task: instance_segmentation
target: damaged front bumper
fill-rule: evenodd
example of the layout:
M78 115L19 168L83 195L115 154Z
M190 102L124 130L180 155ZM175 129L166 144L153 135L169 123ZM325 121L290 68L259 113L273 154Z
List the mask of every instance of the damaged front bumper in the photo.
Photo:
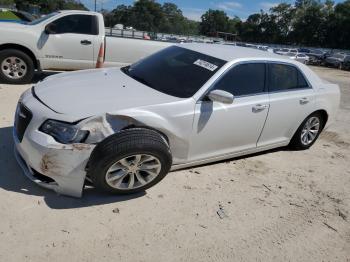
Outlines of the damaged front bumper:
M82 195L86 174L86 166L93 149L93 145L83 144L64 145L53 142L48 135L41 133L38 130L33 137L24 136L22 142L19 142L15 128L13 134L15 145L15 156L25 175L34 182L40 186L56 191L58 193L75 197L81 197Z
M46 138L49 136L42 133L41 135L39 131L32 137L24 136L22 142L19 142L15 128L13 134L15 145L15 156L25 175L31 180L40 186L56 191L58 193L75 197L81 197L82 195L86 174L86 166L93 149L93 145L81 144L64 145L53 142Z
M15 156L25 175L37 184L46 188L54 190L58 193L75 197L81 197L86 177L86 165L95 146L94 144L85 144L81 143L69 144L62 144L58 142L51 136L40 131L39 128L46 119L68 120L74 123L75 119L67 119L67 116L55 112L33 97L29 89L21 97L16 112L16 119L13 131L13 137L15 145Z

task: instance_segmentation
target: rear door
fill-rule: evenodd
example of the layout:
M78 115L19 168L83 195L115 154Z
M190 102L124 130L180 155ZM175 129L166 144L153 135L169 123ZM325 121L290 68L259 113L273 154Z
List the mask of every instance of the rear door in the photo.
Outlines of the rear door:
M68 15L59 18L49 24L50 28L54 31L49 34L43 33L39 41L39 49L41 49L42 57L42 69L48 69L71 70L94 68L96 61L94 61L94 48L97 43L99 31L98 24L98 19L96 15L75 14L73 15Z
M305 118L315 110L315 96L314 91L310 84L306 79L302 72L295 66L291 64L277 63L268 63L268 85L270 106L268 116L265 124L264 129L258 142L258 146L266 146L274 144L288 143L293 135Z

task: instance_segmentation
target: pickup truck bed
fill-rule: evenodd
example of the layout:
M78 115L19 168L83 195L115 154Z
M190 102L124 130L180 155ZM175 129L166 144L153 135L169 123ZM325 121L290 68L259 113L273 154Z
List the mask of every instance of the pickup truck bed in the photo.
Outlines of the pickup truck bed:
M127 65L135 62L153 53L158 51L163 48L170 46L173 43L168 43L164 42L148 40L128 38L114 37L106 37L106 48L105 53L106 53L104 66L108 67L119 66Z

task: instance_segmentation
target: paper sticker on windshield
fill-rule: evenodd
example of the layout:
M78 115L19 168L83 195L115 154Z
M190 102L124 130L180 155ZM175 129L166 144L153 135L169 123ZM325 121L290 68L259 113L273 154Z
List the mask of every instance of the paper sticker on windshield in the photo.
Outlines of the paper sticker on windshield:
M215 65L203 60L199 59L195 61L194 64L204 68L211 71L214 71L219 67Z

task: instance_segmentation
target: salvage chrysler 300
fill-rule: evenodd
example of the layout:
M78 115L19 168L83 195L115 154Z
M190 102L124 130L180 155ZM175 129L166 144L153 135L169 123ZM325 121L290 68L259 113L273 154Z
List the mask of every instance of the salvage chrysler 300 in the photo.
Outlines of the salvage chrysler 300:
M246 48L219 45L186 44L167 48L130 66L122 68L92 70L59 74L48 78L23 94L18 104L14 128L15 150L17 159L27 176L39 184L60 193L80 197L86 182L92 183L97 189L113 193L131 193L146 189L157 183L171 170L202 164L287 145L297 149L307 149L315 142L321 132L333 119L339 104L340 95L338 86L321 80L305 65L270 53Z

